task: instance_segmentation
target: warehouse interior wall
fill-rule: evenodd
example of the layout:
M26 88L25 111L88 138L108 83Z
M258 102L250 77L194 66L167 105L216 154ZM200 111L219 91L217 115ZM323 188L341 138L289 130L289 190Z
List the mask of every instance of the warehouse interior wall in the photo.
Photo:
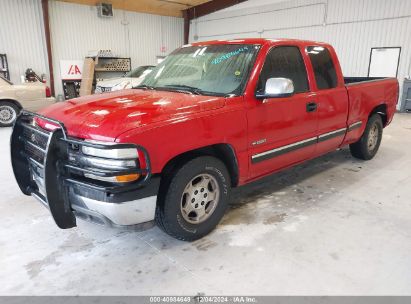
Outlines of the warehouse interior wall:
M162 16L119 10L114 10L114 18L101 18L97 16L97 7L54 1L49 1L50 28L55 86L55 95L62 94L62 84L60 74L60 60L83 60L88 53L95 50L111 50L115 54L122 57L130 57L132 68L142 65L156 64L157 56L165 56L175 49L183 44L183 18ZM0 0L0 53L7 53L12 81L16 83L21 82L20 77L28 67L32 68L39 74L48 74L47 50L45 42L41 0Z
M97 7L67 3L58 1L49 1L50 22L56 94L62 94L62 85L60 75L60 60L83 60L90 50L110 50L119 57L131 57L131 64L133 68L142 65L156 64L157 56L164 56L183 44L183 18L162 16L119 10L114 10L113 18L101 18L97 16Z
M411 0L394 0L390 1L382 0L298 0L284 1L267 4L270 0L250 0L229 8L191 21L190 28L190 42L197 41L254 37L271 38L292 38L328 42L334 46L339 56L344 74L348 76L367 76L369 64L371 48L376 47L401 47L401 54L398 73L398 78L401 86L405 77L409 77L411 60L411 36L409 32L411 25Z
M47 54L44 31L41 2L40 0L0 0L0 53L7 55L8 62L10 73L10 80L14 83L21 83L20 75L24 75L26 68L32 68L37 74L48 74Z

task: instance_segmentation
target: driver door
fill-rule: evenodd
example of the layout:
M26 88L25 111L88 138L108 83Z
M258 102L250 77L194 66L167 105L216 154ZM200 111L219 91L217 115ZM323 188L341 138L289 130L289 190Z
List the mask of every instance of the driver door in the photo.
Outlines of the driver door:
M299 48L295 46L278 46L273 48L268 52L257 86L257 93L265 93L265 84L269 78L286 78L292 80L294 85L294 94L289 97L258 99L252 101L252 106L247 113L248 117L250 175L250 179L258 177L313 157L317 141L316 136L318 120L315 95L310 91L305 62Z

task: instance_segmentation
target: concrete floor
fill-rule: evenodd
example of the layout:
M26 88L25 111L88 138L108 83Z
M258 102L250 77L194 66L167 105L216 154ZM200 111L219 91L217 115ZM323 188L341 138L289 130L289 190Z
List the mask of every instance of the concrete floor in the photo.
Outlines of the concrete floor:
M319 295L411 295L411 115L398 114L392 125L386 129L380 151L373 161L363 162L352 158L347 149L335 152L235 191L232 207L217 229L210 235L194 243L188 243L174 240L155 227L141 232L112 230L80 221L78 227L70 230L58 230L47 210L32 198L21 195L12 175L9 158L9 129L0 129L1 180L0 191L0 294L5 295L161 295L195 295L200 292L209 295Z

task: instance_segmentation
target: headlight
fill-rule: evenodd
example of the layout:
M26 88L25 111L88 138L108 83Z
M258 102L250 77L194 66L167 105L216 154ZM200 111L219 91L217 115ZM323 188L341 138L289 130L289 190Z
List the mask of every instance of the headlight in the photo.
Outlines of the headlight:
M119 159L111 159L92 157L83 156L80 161L84 166L89 167L95 167L101 169L115 170L119 170L127 168L136 168L137 164L136 160L124 159L125 160Z
M112 87L111 91L114 91L126 89L130 84L130 82L128 81L124 81Z
M102 149L94 147L86 146L82 146L82 152L86 155L98 157L110 159L134 159L138 158L138 152L136 148L129 148L107 149ZM101 142L92 140L87 140L87 142L106 145L114 145L118 143Z
M138 150L135 148L123 148L103 149L95 147L85 146L83 145L81 149L83 154L93 157L82 157L81 162L85 167L112 170L120 170L130 168L136 168L138 165ZM135 173L115 176L101 176L90 173L84 173L84 177L102 181L118 183L123 183L135 181L140 177L140 174ZM86 142L109 146L112 145L117 145L117 143L95 141L93 140L86 140Z

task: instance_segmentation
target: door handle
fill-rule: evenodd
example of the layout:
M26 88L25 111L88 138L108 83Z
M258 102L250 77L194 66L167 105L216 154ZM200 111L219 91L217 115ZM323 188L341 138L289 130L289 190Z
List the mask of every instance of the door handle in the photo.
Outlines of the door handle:
M306 104L306 111L309 112L313 112L317 110L317 103L314 102L310 102Z

